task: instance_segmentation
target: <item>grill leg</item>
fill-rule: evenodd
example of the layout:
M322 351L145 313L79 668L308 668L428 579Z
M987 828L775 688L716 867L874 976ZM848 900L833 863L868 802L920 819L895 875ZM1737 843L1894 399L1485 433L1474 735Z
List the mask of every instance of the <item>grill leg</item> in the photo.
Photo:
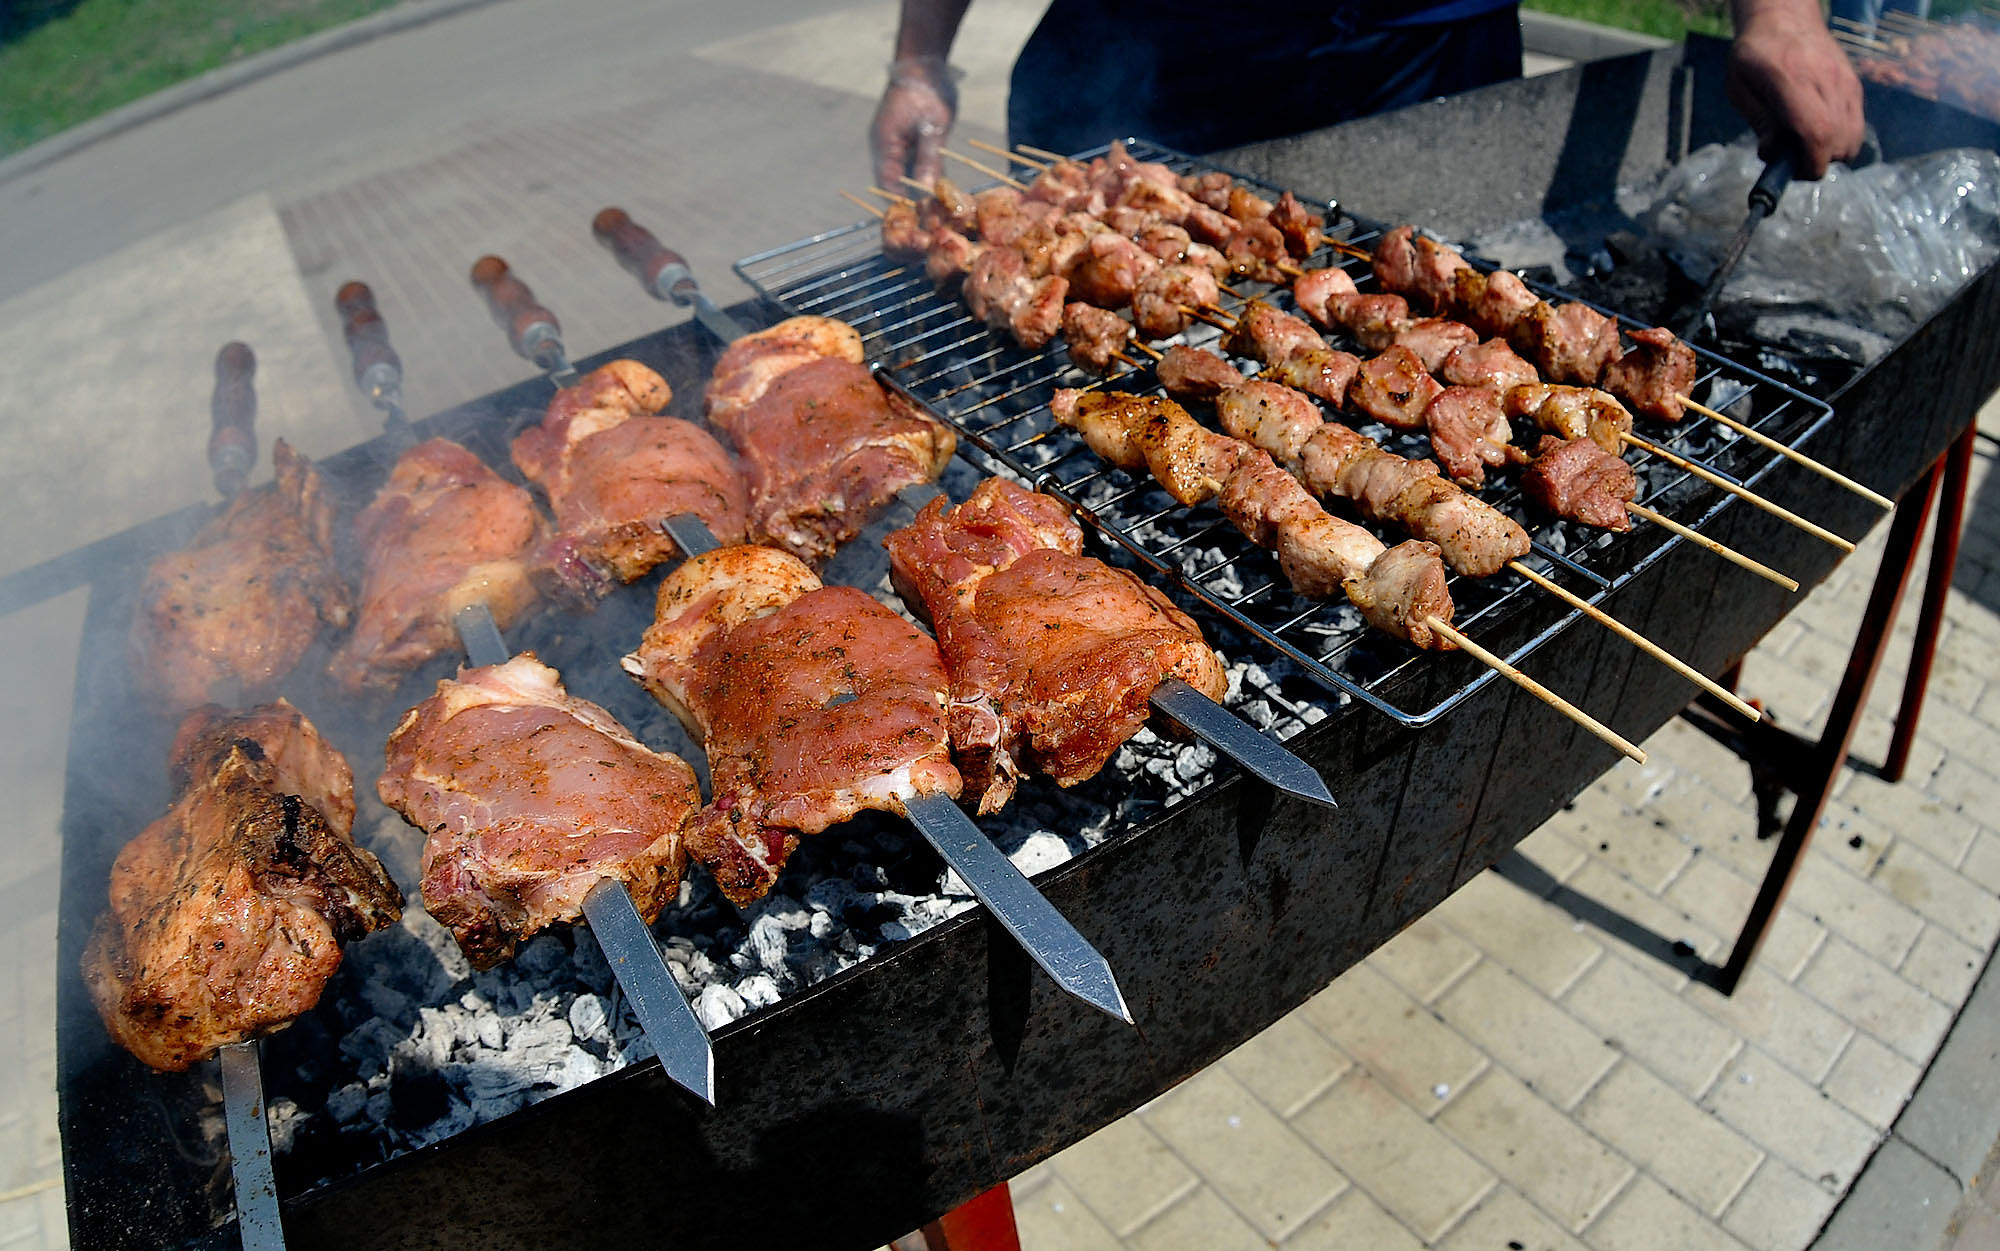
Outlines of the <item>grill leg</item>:
M1970 470L1977 434L1975 424L1946 452L1932 555L1908 673L1889 748L1883 767L1884 779L1893 783L1903 780L1926 693L1958 552Z
M1021 1251L1009 1185L1004 1182L922 1227L918 1234L898 1239L892 1244L896 1251Z
M1798 798L1774 850L1773 860L1726 964L1712 974L1713 985L1731 995L1753 960L1787 892L1799 862L1823 814L1830 791L1846 759L1896 615L1897 608L1915 564L1916 551L1943 475L1945 457L1933 464L1915 490L1898 505L1878 575L1823 735L1810 747L1790 783Z

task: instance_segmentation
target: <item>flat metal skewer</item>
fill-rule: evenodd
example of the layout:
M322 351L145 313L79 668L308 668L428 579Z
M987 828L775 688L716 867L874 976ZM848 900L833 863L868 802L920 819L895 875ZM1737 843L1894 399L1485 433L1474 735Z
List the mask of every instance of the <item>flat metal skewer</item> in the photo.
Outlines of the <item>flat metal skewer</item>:
M272 1163L272 1150L263 1095L259 1042L254 1039L223 1046L220 1054L225 1125L230 1150L235 1205L242 1246L247 1251L281 1251L285 1243Z
M1283 792L1331 809L1338 804L1317 770L1278 743L1196 689L1177 679L1164 679L1150 696L1152 705L1245 770Z
M624 885L607 878L596 885L584 896L584 914L623 992L630 1003L668 1078L714 1106L715 1070L712 1044L695 1011L673 978L654 938ZM460 611L454 621L470 663L483 667L507 663L510 653L486 604L472 604Z
M905 807L912 824L967 885L975 897L1061 989L1085 1003L1129 1024L1135 1023L1108 962L1034 886L948 796L934 793L907 801Z

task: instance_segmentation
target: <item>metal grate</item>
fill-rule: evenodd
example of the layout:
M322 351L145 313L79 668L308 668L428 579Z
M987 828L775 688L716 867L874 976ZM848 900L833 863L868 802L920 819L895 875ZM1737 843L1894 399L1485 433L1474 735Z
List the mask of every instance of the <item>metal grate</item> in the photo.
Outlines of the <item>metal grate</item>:
M1291 590L1274 556L1243 538L1212 504L1183 508L1149 479L1109 467L1051 415L1048 402L1058 387L1093 387L1156 395L1163 390L1150 367L1099 379L1072 366L1060 339L1033 353L973 318L961 303L936 291L919 266L897 265L881 254L877 224L869 220L740 260L736 273L788 312L840 318L858 329L879 377L953 424L964 438L1025 483L1062 499L1112 548L1299 664L1308 675L1408 726L1424 725L1444 714L1497 675L1460 653L1422 653L1373 632L1344 600L1307 600ZM1535 542L1524 563L1591 603L1599 602L1681 540L1643 521L1623 535L1529 515L1518 487L1505 480L1490 484L1481 497L1527 526ZM1581 615L1515 573L1485 579L1449 578L1457 626L1515 664ZM1702 370L1690 395L1781 442L1795 443L1831 419L1828 405L1698 347ZM1652 422L1641 434L1741 485L1760 480L1780 459L1720 424L1690 411L1678 426ZM1662 458L1634 450L1641 503L1698 530L1732 498ZM1366 249L1385 229L1325 202L1328 237ZM1339 416L1402 456L1427 457L1429 441L1347 414ZM1189 173L1219 168L1140 140L1125 141L1133 156ZM1378 289L1367 263L1324 246L1302 265L1346 267L1363 291ZM1238 280L1225 309L1259 298L1295 312L1289 290ZM1175 341L1219 349L1220 329L1197 322ZM1223 171L1274 198L1281 189L1234 171ZM1334 336L1328 342L1366 356L1359 345ZM1550 288L1537 288L1548 299L1572 298Z

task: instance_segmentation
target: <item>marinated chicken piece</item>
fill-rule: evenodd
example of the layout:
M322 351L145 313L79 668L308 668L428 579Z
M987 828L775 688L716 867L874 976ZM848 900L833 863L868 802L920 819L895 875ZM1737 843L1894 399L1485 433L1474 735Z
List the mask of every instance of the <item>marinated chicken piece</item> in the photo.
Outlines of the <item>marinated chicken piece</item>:
M1059 423L1079 431L1093 452L1120 468L1148 472L1179 503L1193 506L1217 495L1229 466L1225 460L1230 448L1214 446L1219 437L1201 427L1180 405L1164 397L1058 389L1049 410ZM1223 461L1216 460L1218 452L1226 454Z
M350 690L391 687L406 673L435 656L458 649L455 614L472 604L485 604L503 632L524 615L538 600L530 563L547 535L529 491L503 480L467 449L440 437L418 445L401 455L380 493L355 519L354 533L365 564L360 607L354 629L328 667L333 677Z
M1426 408L1424 416L1435 455L1453 481L1470 488L1484 486L1486 465L1501 466L1521 458L1511 445L1512 432L1502 408L1499 395L1490 388L1455 386L1444 389Z
M171 809L122 848L112 867L108 910L97 920L83 956L83 976L106 1027L118 1043L155 1069L180 1072L223 1046L279 1030L313 1007L341 961L342 945L399 920L403 897L375 857L349 840L355 808L349 764L294 707L282 700L238 713L207 705L187 716L174 739L170 768L176 793Z
M1235 237L1241 227L1240 223L1225 212L1214 209L1202 203L1196 203L1190 207L1187 217L1180 223L1197 242L1219 248L1224 247Z
M1520 480L1523 491L1536 505L1557 516L1613 531L1630 530L1633 519L1627 505L1636 497L1637 483L1633 468L1620 457L1610 454L1589 439L1564 440L1544 435L1538 454Z
M1160 593L1129 573L1080 554L1082 534L1059 503L1000 479L986 479L966 502L947 511L943 498L932 501L913 523L885 539L897 592L931 621L952 682L949 721L954 756L981 814L1003 807L1023 773L1040 772L1066 788L1096 775L1110 756L1148 720L1151 692L1166 678L1177 678L1216 700L1226 694L1226 674L1196 624Z
M1080 302L1073 302L1064 307L1063 332L1070 359L1081 368L1100 375L1108 372L1132 333L1132 326L1115 312Z
M1386 451L1372 440L1342 425L1327 423L1314 432L1301 457L1301 477L1313 492L1349 500L1366 519L1400 526L1420 540L1437 545L1445 563L1455 571L1472 577L1486 577L1528 552L1530 541L1526 531L1509 517L1440 476L1435 462L1410 460Z
M1103 308L1120 309L1130 304L1141 281L1160 267L1160 262L1129 238L1108 231L1091 237L1084 252L1069 272L1070 295L1077 299Z
M1510 335L1514 325L1522 316L1541 302L1517 275L1508 270L1498 270L1488 273L1468 268L1453 273L1453 306L1459 317L1484 337L1505 339Z
M1502 395L1515 386L1539 383L1539 375L1532 365L1522 359L1503 339L1490 339L1485 342L1458 346L1446 357L1436 372L1447 385L1488 387Z
M1282 361L1299 351L1322 348L1326 341L1307 323L1262 301L1251 301L1240 311L1236 324L1224 338L1224 351L1267 363Z
M1699 366L1693 350L1667 329L1658 327L1632 332L1633 348L1607 366L1601 377L1602 388L1621 399L1634 410L1674 423L1684 415L1684 401L1695 381Z
M966 277L981 254L987 250L987 245L973 241L947 227L941 227L931 235L931 243L925 255L925 274L935 285L948 292L956 290Z
M1155 340L1171 337L1185 330L1193 317L1187 310L1216 305L1221 295L1218 283L1209 270L1190 264L1163 264L1139 281L1132 300L1134 320L1144 338Z
M1013 248L991 247L985 249L975 261L964 283L962 295L974 316L992 328L1010 333L1022 347L1032 350L1044 348L1060 329L1061 315L1070 283L1061 276L1031 277L1024 256Z
M720 425L726 413L753 403L776 378L792 368L832 356L859 365L866 360L860 334L846 323L826 317L806 316L786 319L764 330L748 334L731 344L717 361L705 392L705 410L711 422Z
M1426 369L1434 373L1440 371L1446 359L1457 349L1478 343L1476 332L1461 323L1441 318L1423 318L1408 322L1393 331L1392 344L1404 346L1417 354Z
M1222 428L1231 436L1253 444L1267 452L1280 465L1290 470L1295 467L1305 444L1324 419L1317 405L1304 392L1269 381L1253 378L1220 393L1214 402Z
M1209 400L1243 383L1243 376L1227 361L1210 351L1177 344L1167 349L1155 368L1162 386L1177 400Z
M1252 280L1281 286L1289 281L1291 270L1285 236L1267 221L1256 220L1244 224L1221 246L1235 273Z
M957 440L949 428L921 413L892 402L865 368L844 358L826 357L780 374L753 404L711 418L739 451L748 487L750 532L806 561L822 561L857 533L904 487L935 480L951 457Z
M1351 385L1361 366L1361 359L1351 354L1327 347L1299 349L1276 364L1267 366L1259 376L1304 392L1337 408L1345 407Z
M932 234L923 227L914 204L902 199L889 204L883 212L881 223L881 245L885 256L902 261L909 261L925 256L932 243Z
M1593 388L1530 383L1509 388L1502 400L1508 417L1526 421L1542 432L1567 440L1587 438L1615 457L1623 447L1622 435L1632 430L1633 417L1612 395Z
M1538 367L1545 381L1558 383L1594 386L1609 365L1619 358L1620 349L1617 322L1584 304L1572 302L1555 307L1541 302L1519 317L1509 335L1511 345Z
M677 896L685 861L684 830L701 801L694 771L680 758L644 748L605 708L567 694L556 671L525 652L499 665L463 670L403 717L387 742L385 768L377 784L381 799L427 836L422 855L422 896L426 910L452 933L475 968L487 969L512 956L518 943L552 925L579 921L585 895L602 880L622 883L649 924Z
M1418 430L1424 428L1424 411L1443 389L1425 368L1422 360L1407 347L1392 345L1378 355L1363 362L1348 390L1348 401L1353 408L1398 430Z
M1292 289L1295 302L1300 309L1315 321L1330 328L1345 324L1334 319L1329 309L1329 300L1337 296L1358 294L1352 276L1344 269L1334 266L1323 268L1306 270L1293 281Z
M1400 226L1384 234L1374 250L1374 270L1383 289L1404 296L1416 306L1435 314L1449 310L1456 305L1455 275L1472 268L1456 250L1415 233L1411 226Z
M1224 212L1242 224L1267 223L1274 208L1273 204L1240 184L1231 184Z
M588 608L620 583L629 583L680 552L660 523L675 515L694 514L722 543L741 542L748 533L747 487L725 450L708 433L689 421L651 416L667 405L672 395L664 380L639 362L624 360L609 363L556 394L542 423L523 431L513 443L512 460L526 477L544 489L556 519L557 535L541 551L535 570L545 593L575 608Z
M818 585L810 570L780 553L728 546L692 559L669 574L661 583L654 622L623 667L678 714L707 751L714 799L692 821L686 835L689 853L712 872L725 896L741 906L767 894L801 835L819 832L867 809L907 815L906 801L925 795L959 796L962 780L951 762L946 713L950 689L938 648L931 638L859 589Z
M1230 192L1234 185L1233 179L1226 173L1212 171L1198 174L1180 176L1177 182L1181 189L1199 202L1219 212L1227 212Z
M1280 197L1268 214L1268 222L1279 230L1291 255L1300 258L1307 257L1317 250L1323 239L1324 219L1311 214L1288 189Z
M1451 623L1453 609L1440 547L1434 543L1413 538L1389 547L1370 565L1367 577L1349 584L1350 600L1370 624L1425 650L1453 650L1458 646L1436 630L1436 622Z
M281 439L273 445L274 481L239 495L186 546L159 556L147 570L129 640L129 663L142 688L167 708L184 709L216 698L235 702L267 696L292 672L317 636L322 623L344 627L353 615L354 595L333 564L332 509L315 468Z

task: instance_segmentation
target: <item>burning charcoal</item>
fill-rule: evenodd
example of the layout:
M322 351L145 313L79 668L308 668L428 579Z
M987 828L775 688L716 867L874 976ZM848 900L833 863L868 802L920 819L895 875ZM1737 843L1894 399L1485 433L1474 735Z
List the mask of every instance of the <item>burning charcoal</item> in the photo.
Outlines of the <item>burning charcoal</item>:
M746 1006L742 997L729 987L718 985L710 985L703 988L697 997L694 1006L705 1027L711 1030L718 1029L743 1015Z
M585 1041L595 1041L607 1036L607 1013L603 1000L595 994L584 994L577 997L570 1006L567 1019L575 1037Z
M368 1100L368 1092L365 1086L357 1082L352 1082L338 1088L329 1095L326 1104L326 1112L335 1122L344 1124L353 1120L364 1111Z

